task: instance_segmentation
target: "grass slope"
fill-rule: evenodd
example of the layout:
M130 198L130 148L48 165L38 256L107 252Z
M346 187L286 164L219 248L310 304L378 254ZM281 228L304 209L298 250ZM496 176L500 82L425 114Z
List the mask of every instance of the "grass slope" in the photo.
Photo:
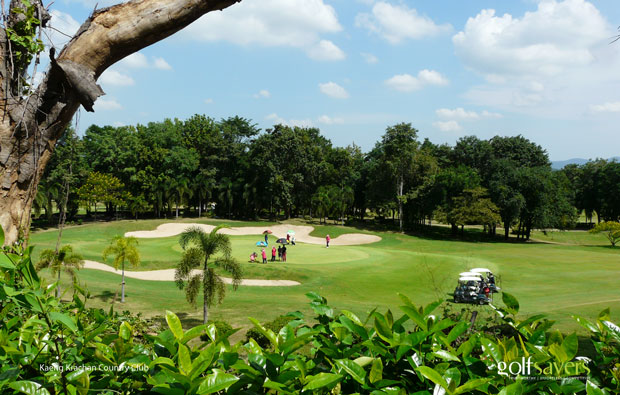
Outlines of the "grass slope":
M231 237L234 255L243 263L246 278L287 279L300 281L303 285L295 287L240 287L235 293L230 290L223 304L210 310L211 318L226 320L236 325L248 326L248 315L265 322L287 312L301 310L310 314L305 293L315 291L328 298L331 305L339 309L346 309L362 315L374 308L397 310L400 303L397 293L403 293L419 304L426 304L452 291L459 273L478 266L488 267L500 276L502 288L519 298L522 314L547 313L564 330L579 329L569 315L574 314L594 318L602 308L611 307L613 312L620 310L620 295L617 281L620 276L620 255L597 237L583 232L553 234L565 244L483 242L446 239L444 229L437 228L424 237L385 232L377 233L383 238L381 242L358 246L333 246L328 249L320 245L300 244L289 246L288 263L252 264L248 262L249 253L261 250L254 245L260 236L243 236ZM201 318L201 308L188 305L183 292L171 282L155 282L127 279L125 304L116 308L142 312L148 316L163 314L165 310L176 311L189 323ZM153 229L163 221L121 221L68 228L63 234L63 244L72 244L85 258L101 261L101 251L113 236L127 231ZM156 239L140 239L140 250L143 262L139 270L173 268L181 255L177 237ZM93 306L108 307L119 288L120 276L91 270L82 270L79 276L93 294ZM55 247L56 231L34 232L30 242L37 247L34 252ZM355 228L315 226L315 235L359 232ZM265 223L250 223L257 226L269 226ZM251 224L230 222L234 226Z

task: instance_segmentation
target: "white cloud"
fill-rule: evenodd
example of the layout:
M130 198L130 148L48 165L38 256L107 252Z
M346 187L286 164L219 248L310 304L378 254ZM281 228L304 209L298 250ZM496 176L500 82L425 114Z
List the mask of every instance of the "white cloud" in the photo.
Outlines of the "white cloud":
M336 83L332 82L325 83L320 83L319 86L321 92L330 97L340 99L345 99L349 97L349 95L346 89Z
M46 34L42 35L46 40L47 45L52 45L59 49L63 47L79 29L80 23L78 22L70 15L57 10L50 11L51 19L49 23L50 28L45 29Z
M421 89L421 84L419 80L409 74L399 74L401 75L396 75L387 80L386 84L392 88L404 92L410 92Z
M450 121L438 121L433 123L433 126L442 131L447 132L454 132L462 130L461 126L456 121L452 120Z
M378 63L379 59L374 55L369 53L361 53L361 55L368 64L374 64Z
M149 68L149 63L147 57L143 54L139 52L136 52L122 59L118 64L130 68Z
M607 103L596 105L591 105L590 108L592 112L600 113L605 112L620 112L620 102L605 102Z
M495 10L484 10L467 21L464 30L453 36L456 54L467 68L481 75L486 79L486 83L471 88L464 95L470 103L480 106L492 106L499 109L547 118L567 120L579 118L592 113L591 104L599 101L601 97L615 97L620 78L617 71L620 63L616 45L609 45L610 38L616 34L615 27L609 24L593 3L585 0L544 0L536 2L533 10L522 15L496 15Z
M119 110L123 108L122 105L112 98L108 99L100 98L95 102L94 109L96 111L102 111Z
M438 72L437 71L424 69L420 71L416 77L409 74L402 74L396 75L385 81L388 86L396 90L404 92L412 92L421 89L426 85L437 85L441 86L449 84L449 81Z
M262 90L261 90L257 93L252 96L255 98L269 98L271 95L269 91L265 89L264 89Z
M337 46L331 41L327 40L321 40L319 43L309 48L307 51L308 56L312 59L320 61L336 61L345 59L346 57L345 53Z
M104 85L123 86L131 86L135 84L135 81L129 76L112 69L108 69L99 77L99 81Z
M593 47L608 42L613 32L606 20L592 4L584 0L547 0L539 2L537 11L526 12L523 17L517 18L507 13L498 17L492 9L482 10L476 17L468 19L464 30L453 36L456 53L467 66L483 74L503 76L515 74L556 75L571 67L590 64L594 60Z
M491 112L484 110L480 113L473 111L467 111L460 107L455 109L448 109L444 108L436 110L436 114L441 118L445 119L460 120L478 120L484 118L501 118L502 114Z
M169 64L168 64L166 60L160 57L156 57L153 62L153 66L158 69L161 70L172 70L172 66Z
M266 116L265 119L271 121L274 125L281 124L287 126L309 127L313 126L312 120L306 119L299 120L293 119L287 120L279 116L275 112Z
M323 115L318 118L318 122L324 124L329 125L338 124L342 124L344 123L344 119L339 117L331 117L327 115Z
M207 104L213 104L214 102L215 101L211 98L208 98L204 100L204 103Z
M270 47L277 46L293 47L305 50L309 56L317 56L321 60L339 60L334 58L342 55L334 44L330 42L322 44L321 34L337 33L343 30L333 6L325 4L323 0L246 0L229 8L224 12L215 12L209 13L190 26L182 33L182 37L189 39L195 39L208 42L225 41L244 46L259 45Z
M357 15L355 20L356 26L368 29L371 32L379 35L392 44L396 44L407 39L419 39L428 36L432 36L449 31L453 28L448 24L442 25L437 25L433 20L426 16L419 15L417 10L408 8L406 5L393 5L389 3L381 1L374 4L371 14L367 13L362 13Z
M136 69L155 68L161 70L172 70L172 66L162 57L154 57L150 62L145 55L139 52L137 52L130 55L119 61L118 65L127 68Z

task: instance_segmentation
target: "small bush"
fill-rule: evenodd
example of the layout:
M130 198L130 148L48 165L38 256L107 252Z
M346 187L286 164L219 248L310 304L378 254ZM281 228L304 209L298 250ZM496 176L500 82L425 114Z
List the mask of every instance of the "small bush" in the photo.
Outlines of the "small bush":
M278 316L273 321L262 324L266 329L271 330L277 334L285 326L294 319L294 317L288 316ZM246 342L251 339L255 340L257 344L263 348L267 348L270 347L270 343L268 339L261 333L256 328L252 328L246 332Z
M226 322L225 321L221 321L217 320L219 321L208 321L207 325L213 324L216 326L217 332L221 334L226 333L227 333L233 330L232 326ZM200 336L200 338L203 341L208 343L212 341L211 340L209 336L206 333Z

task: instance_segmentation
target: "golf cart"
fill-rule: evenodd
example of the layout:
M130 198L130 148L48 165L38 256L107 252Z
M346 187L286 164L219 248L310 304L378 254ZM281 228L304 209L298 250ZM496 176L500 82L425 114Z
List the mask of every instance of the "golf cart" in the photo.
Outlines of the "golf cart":
M475 268L470 270L470 272L478 274L480 274L483 280L489 288L492 293L498 293L500 289L501 288L497 287L494 274L488 269L486 268Z
M485 284L482 280L481 276L465 276L459 278L458 283L453 295L454 301L456 303L465 303L481 305L489 304L491 301L484 293Z

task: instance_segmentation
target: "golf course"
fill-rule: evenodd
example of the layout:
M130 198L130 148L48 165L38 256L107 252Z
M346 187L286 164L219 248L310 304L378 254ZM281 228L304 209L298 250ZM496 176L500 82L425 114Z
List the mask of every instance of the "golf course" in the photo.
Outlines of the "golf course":
M530 242L505 242L477 237L481 230L469 229L463 237L451 238L445 228L438 226L423 234L413 235L390 232L373 232L351 227L313 224L312 237L323 238L329 233L334 242L330 247L300 241L294 246L288 245L288 262L250 263L248 257L253 251L260 252L255 243L263 239L263 235L231 235L232 255L243 265L244 279L287 280L299 282L297 286L241 286L234 292L231 285L222 304L210 309L210 319L226 321L237 327L250 327L248 316L264 322L286 313L299 310L311 315L305 294L314 291L324 296L335 309L352 311L363 316L374 308L395 310L401 304L398 293L405 294L420 306L439 299L448 300L460 273L476 267L490 268L498 277L500 287L518 298L523 316L544 313L557 322L557 329L569 332L580 328L570 316L575 314L594 319L601 310L609 307L615 320L620 305L617 284L620 274L618 250L611 248L604 236L579 231L534 233ZM120 275L113 273L85 268L78 272L79 281L87 287L91 294L90 306L108 309L114 302L116 311L127 310L147 316L162 316L166 310L174 311L189 326L201 321L201 305L191 306L173 281L149 281L126 277L126 303L119 303ZM70 244L88 261L102 262L102 251L114 236L133 232L152 231L171 220L126 220L68 227L62 232L63 245ZM141 263L136 267L126 266L126 271L150 271L176 268L182 253L178 236L138 238ZM186 219L187 225L196 223L234 227L253 227L257 229L282 228L308 225L300 221L283 223L200 220ZM54 248L58 230L41 230L32 233L30 243L35 246L34 257L45 248ZM337 245L338 237L344 234L376 235L380 241L356 245ZM455 309L468 308L491 312L489 306L475 307L459 303ZM71 287L70 276L63 274L63 291ZM268 258L277 235L269 235ZM183 220L174 222L183 229ZM69 298L72 292L68 289L64 298Z

